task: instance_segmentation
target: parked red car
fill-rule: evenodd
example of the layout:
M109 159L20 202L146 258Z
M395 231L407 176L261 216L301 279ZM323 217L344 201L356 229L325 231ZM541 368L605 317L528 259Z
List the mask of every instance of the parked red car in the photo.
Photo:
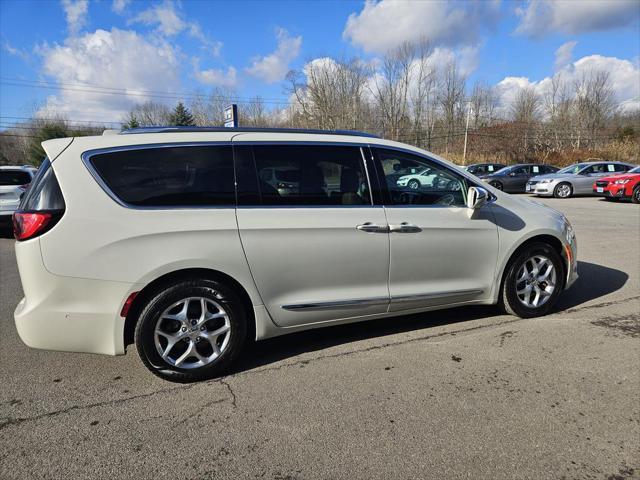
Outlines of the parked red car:
M593 187L593 194L603 196L607 200L630 199L635 203L640 203L640 165L625 173L601 178L594 182Z

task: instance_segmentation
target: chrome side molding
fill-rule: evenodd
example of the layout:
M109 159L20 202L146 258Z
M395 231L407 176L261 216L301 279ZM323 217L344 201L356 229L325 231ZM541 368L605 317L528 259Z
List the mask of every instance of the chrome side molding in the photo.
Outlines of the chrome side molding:
M381 305L385 305L389 303L389 297L376 297L372 298L325 302L319 302L285 305L281 306L282 309L290 311L314 311L331 309L352 308Z
M363 299L354 299L338 301L322 302L315 302L296 304L282 305L281 308L290 311L316 311L333 309L354 308L381 305L392 303L415 302L466 295L482 294L485 291L481 289L470 289L466 290L462 290L439 292L428 294L420 294L397 296L389 298L385 297L378 297Z
M397 296L391 296L391 303L398 302L398 303L405 302L413 302L430 300L435 299L467 295L481 294L485 291L481 289L469 289L463 290L437 292L429 294L417 294Z

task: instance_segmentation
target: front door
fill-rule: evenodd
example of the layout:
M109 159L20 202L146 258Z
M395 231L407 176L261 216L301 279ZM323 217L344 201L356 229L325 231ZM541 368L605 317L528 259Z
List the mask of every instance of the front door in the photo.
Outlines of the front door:
M369 180L363 155L360 146L316 144L272 144L251 142L256 134L244 134L236 137L234 148L238 189L237 219L241 241L257 288L267 309L275 323L284 327L385 313L389 304L388 277L389 253L389 236L383 207L373 205Z
M497 227L493 220L491 205L486 205L470 217L465 201L468 184L466 179L448 167L424 157L397 150L376 148L374 154L380 174L386 176L399 169L412 167L417 165L430 168L434 174L433 181L415 191L388 181L385 202L387 219L390 227L390 259L389 286L391 298L390 310L394 311L471 301L487 297L490 293L495 276L498 247Z

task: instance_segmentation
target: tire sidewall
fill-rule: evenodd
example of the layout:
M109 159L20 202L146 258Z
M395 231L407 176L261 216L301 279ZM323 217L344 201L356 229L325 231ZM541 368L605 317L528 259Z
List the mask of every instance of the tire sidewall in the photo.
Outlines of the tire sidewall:
M503 283L503 302L509 313L514 314L522 318L529 318L543 316L549 313L553 308L564 287L565 279L565 267L562 259L558 253L549 245L544 243L535 243L522 249L513 259L508 265L507 270ZM523 263L534 255L542 255L550 259L556 269L557 281L556 287L551 297L545 304L537 308L529 308L522 304L517 296L516 289L516 280L518 272Z
M631 198L633 203L637 203L636 204L640 203L640 184L633 189Z
M554 197L563 199L571 197L573 193L573 190L572 185L566 182L562 182L555 187L554 192ZM559 195L559 188L563 186L568 186L570 191L568 195L567 196L563 196Z
M420 182L417 180L415 179L413 179L408 182L408 186L410 189L417 190L420 186Z
M490 182L490 185L497 189L501 191L504 191L504 188L502 183L498 181L492 181L494 182Z
M166 288L155 295L141 312L135 331L135 343L140 357L147 368L153 373L167 380L181 382L208 379L222 374L240 354L246 340L247 332L246 316L242 303L232 290L220 283L212 280L201 279L182 281ZM182 369L171 365L163 360L157 351L154 339L154 331L158 317L170 306L188 297L203 297L210 298L223 306L228 315L231 328L229 333L230 337L226 348L216 360L210 364L196 369Z

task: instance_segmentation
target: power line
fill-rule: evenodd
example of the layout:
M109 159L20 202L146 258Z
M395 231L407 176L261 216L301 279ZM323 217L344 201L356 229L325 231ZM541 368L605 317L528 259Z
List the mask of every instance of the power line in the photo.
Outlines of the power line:
M230 95L216 95L180 92L163 92L150 90L121 88L97 86L90 84L76 84L60 82L53 82L15 79L9 79L6 77L0 77L0 84L4 85L31 88L37 88L100 94L103 95L111 95L156 98L176 100L185 99L196 99L207 98L228 101L235 103L248 104L253 104L259 102L277 105L287 105L290 103L288 99L277 100L273 99L253 98Z

